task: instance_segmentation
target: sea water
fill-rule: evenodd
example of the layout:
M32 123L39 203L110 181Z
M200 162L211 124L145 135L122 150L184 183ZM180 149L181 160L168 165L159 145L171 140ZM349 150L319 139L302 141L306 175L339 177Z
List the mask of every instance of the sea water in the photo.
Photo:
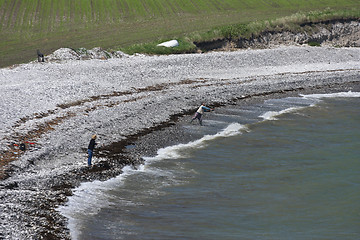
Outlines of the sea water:
M69 226L73 239L360 239L360 93L347 92L327 95L311 95L269 100L263 103L244 107L228 107L219 109L205 116L203 128L194 123L183 125L184 131L198 134L199 138L191 142L160 149L156 157L146 157L146 163L137 170L127 166L122 175L104 182L97 181L83 184L75 190L67 205L59 209L69 220Z

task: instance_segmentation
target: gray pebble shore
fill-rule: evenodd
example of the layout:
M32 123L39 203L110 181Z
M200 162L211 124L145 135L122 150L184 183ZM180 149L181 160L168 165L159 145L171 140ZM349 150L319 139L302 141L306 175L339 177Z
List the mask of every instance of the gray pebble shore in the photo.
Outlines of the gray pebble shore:
M57 206L65 203L73 188L85 181L105 180L120 174L123 166L131 164L136 165L142 162L141 156L154 154L157 148L188 140L189 136L176 135L165 131L176 131L176 123L189 118L188 114L193 114L202 101L213 107L225 106L229 104L245 104L253 100L269 97L282 97L288 94L297 94L301 92L358 91L360 78L360 48L334 48L326 47L292 46L261 50L245 50L230 52L214 52L203 54L173 55L167 56L128 56L105 60L72 60L56 62L23 64L12 68L0 69L0 89L1 93L0 110L0 125L1 151L10 153L12 144L25 140L32 143L25 152L17 154L13 162L2 168L8 177L0 182L0 239L37 239L54 237L65 239L70 237L66 224L66 219L55 210ZM88 141L95 132L99 137L99 144L94 160L94 165L90 170L87 166L86 151ZM137 150L126 149L127 145L137 142ZM158 130L165 130L162 134Z

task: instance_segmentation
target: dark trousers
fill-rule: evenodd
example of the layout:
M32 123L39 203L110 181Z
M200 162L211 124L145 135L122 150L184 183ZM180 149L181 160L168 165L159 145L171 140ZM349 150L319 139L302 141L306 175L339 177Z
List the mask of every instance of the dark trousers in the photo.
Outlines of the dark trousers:
M202 119L202 114L201 114L197 112L196 112L195 116L192 118L191 122L196 119L198 119L200 125L202 125L202 121L201 117Z
M91 166L91 162L93 154L93 151L90 149L88 149L88 166Z

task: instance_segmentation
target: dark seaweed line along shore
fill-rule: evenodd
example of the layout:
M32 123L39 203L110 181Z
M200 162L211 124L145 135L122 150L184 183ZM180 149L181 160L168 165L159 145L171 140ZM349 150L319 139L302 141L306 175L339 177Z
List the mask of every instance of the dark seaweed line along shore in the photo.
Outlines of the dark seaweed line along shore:
M13 132L9 135L4 137L9 144L9 148L0 153L0 180L8 177L12 169L6 169L7 165L11 162L19 159L24 152L25 151L20 151L13 145L19 145L13 143L26 142L26 148L32 148L32 144L37 144L37 139L48 132L54 130L54 126L61 124L66 120L79 114L86 114L101 107L106 107L110 108L125 102L136 101L141 98L144 98L141 96L137 96L139 93L151 91L160 91L168 88L174 85L179 85L196 83L200 83L196 81L184 80L178 83L174 83L158 84L154 86L150 86L143 88L132 89L131 91L123 92L114 92L109 94L97 96L92 96L86 99L80 100L73 102L58 105L58 109L48 111L44 113L36 113L31 116L23 117L12 126ZM81 109L82 111L77 110L73 111L68 111L60 116L49 119L42 123L36 125L35 128L29 129L24 133L17 134L15 130L27 122L45 118L49 118L49 116L56 116L60 110L67 109L72 107L81 106L89 102L95 102L99 100L108 99L113 97L126 96L128 95L131 97L124 100L104 103L98 103L90 108ZM205 79L199 82L207 82ZM103 147L105 150L107 147Z
M215 80L207 79L200 79L196 80L184 80L177 83L166 83L149 86L144 88L132 89L132 91L122 92L114 92L110 94L96 96L92 96L86 99L58 105L59 109L49 110L44 113L36 113L32 116L22 117L12 128L13 132L4 138L10 143L9 148L0 154L0 167L1 165L0 179L4 179L9 176L10 169L6 169L6 166L11 162L20 158L24 151L18 151L18 149L14 147L12 143L18 143L22 141L26 143L37 144L37 139L48 132L54 130L54 126L61 124L66 120L79 114L87 114L92 111L94 111L98 108L105 107L111 108L125 102L136 101L145 96L136 96L140 93L154 91L164 91L174 86L191 85L191 88L207 87L212 86L220 86L226 84L232 85L237 84L241 84L237 81L230 81L230 79L222 79L221 83L213 83ZM99 100L109 99L113 97L118 97L120 96L125 96L130 97L121 101L117 100L116 101L103 103L99 102L90 108L78 109L74 111L70 110L60 116L55 117L45 121L44 123L37 124L35 128L29 129L24 133L16 134L16 128L18 128L22 125L31 120L47 118L52 115L56 116L57 113L61 110L77 106L81 106L88 102L95 102ZM105 149L118 149L118 147L113 147L118 143L113 143L109 146L106 146L101 148L100 156L111 157L107 154L102 153L104 152L112 152ZM356 71L356 69L338 69L336 70L330 70L327 72L339 72L352 70ZM281 75L292 74L300 74L312 73L310 72L295 72L293 73L281 73ZM131 139L140 134L137 133L126 138ZM253 81L261 75L248 80L245 82ZM279 90L280 92L289 91L294 91L294 89L288 90ZM148 128L145 132L151 132L153 128ZM217 103L212 103L213 106L217 106L222 105ZM26 148L31 148L31 144L26 144ZM177 114L170 117L172 119L180 114ZM181 114L188 114L190 111L186 111ZM242 95L241 99L249 96ZM158 129L157 125L154 129Z
M4 117L12 121L19 134L23 134L41 124L70 112L74 114L52 126L51 131L44 132L37 140L38 149L24 152L20 159L8 165L8 178L1 181L1 216L1 237L7 239L25 238L30 239L70 238L66 225L66 219L55 210L58 205L66 203L67 197L72 194L72 189L84 181L105 180L120 174L124 165L137 165L143 162L142 156L155 154L158 148L172 144L191 140L191 136L176 133L178 123L188 119L202 101L213 107L221 107L231 104L244 105L267 98L273 98L309 92L356 91L359 87L360 76L359 61L359 48L342 48L283 47L275 49L154 57L140 56L104 61L94 60L82 61L72 60L54 64L50 63L40 64L32 63L19 66L13 69L3 69L0 76L3 82L3 95L13 101L12 105L4 105ZM102 142L95 154L95 160L93 168L86 167L86 156L85 152L88 139L94 131L99 135ZM28 87L32 90L30 95L25 89L12 88L14 79L22 79L25 75L28 80ZM20 108L24 98L30 104L26 109ZM44 71L48 74L45 80L38 82ZM28 110L25 116L14 109ZM19 98L13 93L18 91L23 93ZM50 113L36 117L36 112ZM128 149L129 144L137 147Z

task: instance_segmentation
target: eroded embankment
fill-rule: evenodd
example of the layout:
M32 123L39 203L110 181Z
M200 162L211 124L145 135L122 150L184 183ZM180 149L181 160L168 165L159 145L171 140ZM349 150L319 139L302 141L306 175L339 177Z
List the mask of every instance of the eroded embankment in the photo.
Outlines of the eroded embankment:
M294 30L288 30L280 26L276 29L272 30L266 30L256 35L252 34L252 36L247 38L243 37L237 37L229 36L228 38L218 39L211 41L194 42L195 44L201 51L224 50L231 50L251 48L263 49L281 45L301 45L306 44L320 46L349 47L360 47L360 20L356 18L352 18L350 19L335 19L326 21L314 22L308 22L301 24Z

